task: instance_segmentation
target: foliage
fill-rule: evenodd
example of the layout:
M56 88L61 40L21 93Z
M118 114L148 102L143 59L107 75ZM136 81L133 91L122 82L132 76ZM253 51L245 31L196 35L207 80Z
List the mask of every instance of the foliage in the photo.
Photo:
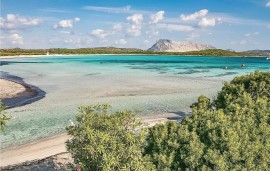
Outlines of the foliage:
M145 154L150 155L151 159L156 166L157 170L268 170L270 167L270 91L270 72L256 72L248 75L237 77L230 82L225 84L215 101L211 103L210 99L204 96L200 96L197 103L192 104L192 115L182 120L180 124L169 122L163 125L157 125L149 129L149 134L147 138L148 143L145 149Z
M234 78L230 83L225 82L225 84L221 91L218 95L217 99L215 103L218 108L226 108L229 104L234 102L236 100L240 98L238 97L242 95L246 92L251 96L252 100L258 100L258 98L265 98L270 99L270 72L260 72L256 71L256 72L249 74L251 75L246 75L239 77Z
M72 155L76 164L80 164L83 170L103 171L116 170L123 170L136 171L153 170L153 165L148 161L147 157L142 157L142 150L144 145L146 133L142 127L142 123L136 119L131 111L121 111L110 114L108 111L110 105L95 105L97 106L80 107L80 113L77 117L77 124L67 127L68 134L72 136L72 139L68 140L66 144L68 150Z
M18 48L10 49L0 49L0 52L1 56L22 55L44 55L48 52L51 54L140 54L157 55L155 54L162 55L180 55L211 56L254 56L254 54L252 54L241 52L235 52L226 50L218 49L211 49L199 51L185 52L155 52L147 50L136 49L132 48L125 48L103 47L98 47L96 48L90 48L68 49L64 48L42 49L22 49Z
M7 107L3 104L4 103L0 101L0 131L3 131L6 125L7 121L11 120L9 119L11 118L7 116L5 110Z

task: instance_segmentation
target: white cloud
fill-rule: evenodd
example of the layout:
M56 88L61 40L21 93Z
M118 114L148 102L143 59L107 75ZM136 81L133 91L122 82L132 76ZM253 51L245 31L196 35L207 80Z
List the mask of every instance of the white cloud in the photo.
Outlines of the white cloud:
M143 16L142 14L135 14L131 16L129 16L126 18L130 25L127 29L127 34L130 36L139 36L141 33L142 26Z
M127 20L132 22L133 23L138 25L142 23L143 19L143 15L141 14L133 14L135 15L129 16L126 18Z
M41 19L35 18L34 19L26 17L13 14L7 14L6 19L0 17L0 28L6 30L14 30L23 29L28 27L37 26L41 24Z
M149 45L150 43L150 41L148 40L144 40L144 44Z
M259 35L259 32L252 32L254 33L248 33L244 35L247 37Z
M217 22L215 18L210 18L212 19L208 18L203 18L199 21L198 25L202 27L213 26L215 26Z
M71 27L69 28L73 27L72 21L70 20L62 20L57 23L59 24L54 25L54 27L55 29L60 28L66 28Z
M53 43L60 42L62 40L60 38L56 37L49 39L49 43Z
M69 31L63 30L59 30L59 33L63 34L67 34L74 35L76 33L73 31Z
M118 39L120 40L116 40L115 43L120 45L124 45L128 43L127 42L125 39Z
M111 13L129 13L131 9L131 6L119 7L106 7L90 6L85 6L84 9L94 11L104 12Z
M7 22L11 22L15 21L16 17L14 14L7 14Z
M56 24L53 26L53 29L64 28L72 28L74 23L77 22L81 21L79 20L81 19L77 17L73 19L63 20L61 20Z
M270 7L270 0L266 5L266 7Z
M74 45L78 47L81 47L81 42L82 42L80 38L74 38L69 40L70 42L66 42L73 45ZM68 41L68 40L67 40L67 41Z
M128 6L120 7L112 7L96 6L87 6L83 7L83 9L93 11L103 12L110 13L125 13L129 14L138 13L142 13L147 14L151 12L152 11L148 11L136 10L131 9L131 6L127 5Z
M74 41L71 39L67 39L63 41L66 43L72 43Z
M107 31L100 29L94 29L96 30L92 30L92 32L90 34L95 37L103 39L113 34L112 32Z
M80 21L80 18L76 17L77 18L74 18L75 23L76 22Z
M150 20L150 24L155 24L163 20L164 18L164 13L166 12L162 11L160 11L150 16L151 22Z
M117 31L121 31L122 29L122 24L118 23L118 24L113 25L113 30Z
M183 14L179 17L184 21L193 21L199 18L206 16L208 14L208 10L206 9L202 9L204 10L201 10L190 15L187 15L187 16Z
M127 29L127 34L130 36L139 36L141 33L141 26L132 25L132 26Z
M193 27L185 25L170 24L158 24L158 27L163 28L165 28L169 30L170 31L183 31L187 32L195 30L194 29Z
M17 45L22 45L23 43L23 39L19 34L15 33L16 34L12 34L9 36L9 40L10 40L12 44Z

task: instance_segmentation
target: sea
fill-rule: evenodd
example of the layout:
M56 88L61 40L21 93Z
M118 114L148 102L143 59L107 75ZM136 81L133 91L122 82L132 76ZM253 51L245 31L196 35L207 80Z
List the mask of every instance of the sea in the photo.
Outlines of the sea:
M191 113L190 105L195 102L200 95L204 95L213 100L221 89L224 83L231 81L234 77L243 75L256 71L270 71L270 61L265 58L251 57L219 57L197 56L171 56L149 55L84 55L76 56L69 55L65 56L54 56L32 57L5 59L0 59L2 77L9 75L19 78L28 84L37 87L44 93L44 97L29 104L5 110L12 118L8 124L4 132L0 133L1 148L28 143L43 138L59 134L65 132L65 128L70 120L75 121L75 117L78 113L78 107L99 104L111 104L110 112L122 110L132 110L137 112L137 117L150 116L157 116L169 114L173 114L185 117Z

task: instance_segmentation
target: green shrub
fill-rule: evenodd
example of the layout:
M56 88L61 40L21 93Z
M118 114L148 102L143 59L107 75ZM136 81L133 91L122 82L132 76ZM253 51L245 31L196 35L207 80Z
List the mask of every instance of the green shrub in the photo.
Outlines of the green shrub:
M142 157L142 151L145 141L146 132L142 127L142 123L136 119L131 111L122 111L114 113L108 113L109 105L95 105L97 106L81 107L80 109L80 113L77 117L77 125L67 127L68 134L73 137L66 143L68 151L70 152L73 157L76 164L80 164L84 170L103 171L108 171L112 170L116 171L121 170L138 171L153 170L153 166L151 162L148 161L147 157Z
M170 122L163 125L157 125L149 129L149 134L147 138L148 144L145 151L147 155L150 155L151 159L156 166L157 170L268 170L270 167L270 100L269 96L270 90L270 72L256 72L252 74L234 78L230 83L226 83L219 94L217 99L212 104L207 97L203 96L199 97L198 102L192 105L192 115L182 120L180 124ZM216 109L211 107L216 105Z
M10 117L6 115L5 109L8 108L3 104L4 103L0 101L0 131L3 131L5 127L7 122L11 119Z

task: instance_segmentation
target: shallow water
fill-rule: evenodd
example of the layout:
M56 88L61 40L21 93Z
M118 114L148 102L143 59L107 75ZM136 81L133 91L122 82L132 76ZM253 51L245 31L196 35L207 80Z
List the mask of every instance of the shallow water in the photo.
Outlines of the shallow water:
M112 105L114 110L127 109L140 109L140 116L170 113L181 114L190 112L189 106L196 100L198 96L203 94L213 99L218 91L220 90L224 81L230 81L233 77L249 73L258 70L262 71L266 70L270 70L270 62L263 58L209 57L162 56L150 56L130 55L126 56L112 55L94 55L90 56L56 56L33 58L1 59L1 71L23 78L26 83L34 85L38 87L46 92L46 97L38 101L28 105L6 110L13 117L5 132L1 134L2 148L12 145L17 145L62 132L67 124L69 119L73 119L77 112L77 108L82 105L87 105L99 103L108 103ZM240 67L243 63L247 66L244 68ZM226 65L229 69L223 69Z

